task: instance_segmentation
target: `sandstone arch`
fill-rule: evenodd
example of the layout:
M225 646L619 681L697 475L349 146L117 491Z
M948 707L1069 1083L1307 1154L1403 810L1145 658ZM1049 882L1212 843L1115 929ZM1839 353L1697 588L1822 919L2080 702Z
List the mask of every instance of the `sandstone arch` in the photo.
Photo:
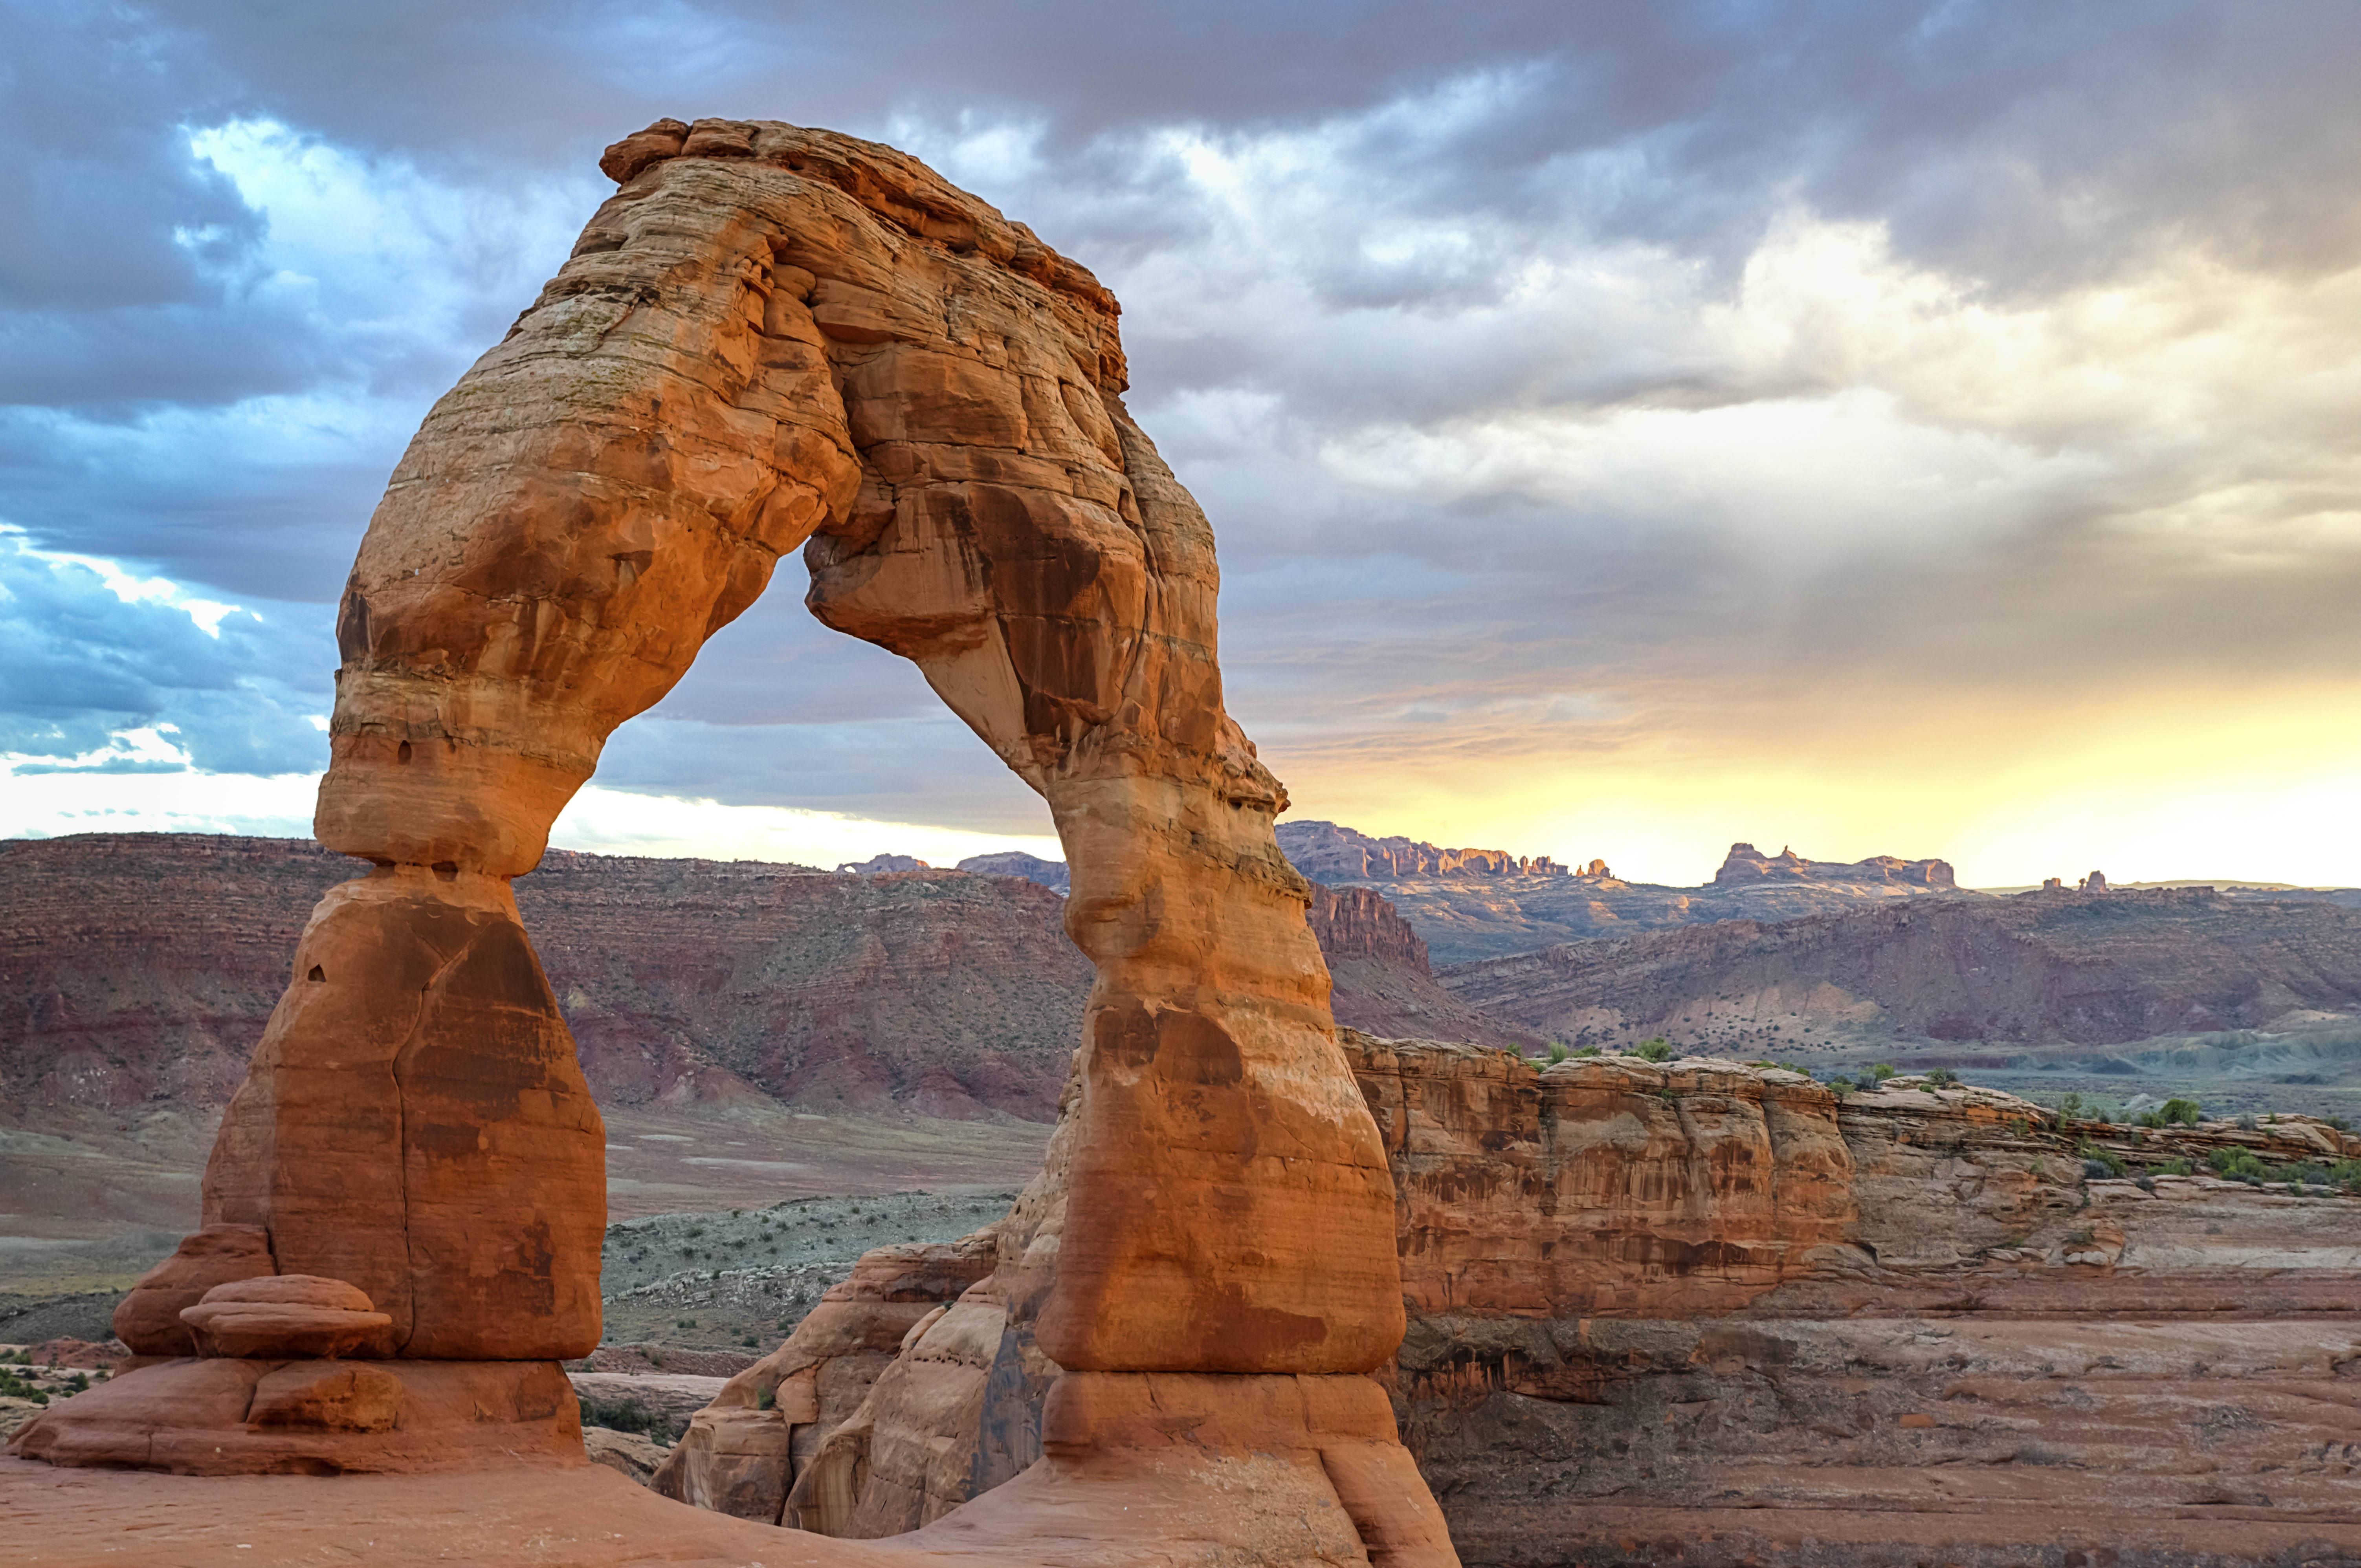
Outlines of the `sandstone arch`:
M1095 966L1062 1247L1038 1338L1069 1375L1051 1402L1050 1453L1069 1464L1175 1441L1178 1409L1193 1452L1320 1451L1365 1540L1403 1563L1450 1559L1368 1372L1390 1355L1404 1328L1388 1161L1334 1035L1325 969L1302 916L1308 889L1275 847L1284 793L1222 707L1212 531L1121 403L1126 376L1113 297L1018 225L891 148L781 124L665 121L610 148L603 166L620 184L543 295L429 413L370 524L339 609L341 667L318 837L379 868L324 900L206 1175L207 1246L268 1245L269 1267L357 1284L389 1321L364 1353L400 1361L519 1364L584 1354L597 1343L603 1134L507 885L540 860L550 826L617 725L655 703L800 544L821 620L913 659L949 705L1049 803L1073 869L1068 929ZM1127 1486L1158 1464L1124 1460L1099 1478ZM159 1282L145 1310L169 1333L173 1303Z

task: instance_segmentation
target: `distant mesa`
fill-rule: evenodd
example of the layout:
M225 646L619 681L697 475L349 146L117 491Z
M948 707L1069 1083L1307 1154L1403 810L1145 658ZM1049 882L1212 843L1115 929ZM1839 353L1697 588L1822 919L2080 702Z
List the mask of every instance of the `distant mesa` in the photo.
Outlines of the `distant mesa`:
M928 862L909 856L881 852L865 861L840 863L835 869L837 873L870 876L890 873L925 871L932 869Z
M1784 848L1777 856L1765 856L1751 843L1734 843L1711 885L1725 889L1765 882L1799 882L1841 883L1878 883L1947 892L1957 888L1953 866L1939 859L1907 861L1890 856L1874 856L1854 863L1816 862L1796 854L1791 848Z
M2108 892L2108 883L2104 874L2101 872L2094 870L2082 881L2080 890L2088 894L2101 894Z
M1070 892L1070 875L1066 862L1044 859L1023 851L1005 851L970 857L958 862L956 870L973 874L1016 877L1027 880L1063 894Z
M1277 830L1279 846L1298 870L1315 882L1331 883L1429 876L1566 876L1569 869L1547 856L1522 857L1490 849L1447 849L1398 836L1378 839L1326 820L1281 823ZM1598 875L1607 874L1603 861L1591 862Z

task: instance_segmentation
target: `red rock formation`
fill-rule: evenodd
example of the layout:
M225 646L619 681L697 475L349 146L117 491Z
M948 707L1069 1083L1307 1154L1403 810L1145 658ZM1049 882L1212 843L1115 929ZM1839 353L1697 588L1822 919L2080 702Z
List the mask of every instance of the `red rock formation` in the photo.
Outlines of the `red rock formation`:
M1577 1058L1543 1069L1477 1047L1378 1039L1344 1036L1394 1161L1411 1330L1391 1374L1396 1414L1444 1502L1466 1560L1507 1566L1576 1557L1733 1564L1774 1559L1808 1539L1817 1563L2013 1562L2114 1551L2123 1564L2336 1560L2320 1542L2361 1538L2350 1487L2348 1373L2361 1362L2354 1198L2305 1197L2175 1174L2089 1179L2077 1146L2091 1136L2138 1175L2235 1146L2276 1162L2361 1156L2361 1142L2310 1119L2158 1132L2052 1125L2046 1112L2002 1093L1905 1078L1846 1100L1786 1071L1696 1059ZM987 1280L912 1333L845 1429L835 1512L815 1512L808 1526L858 1536L919 1523L992 1442L994 1380L1024 1344L1014 1312L992 1346ZM2243 1541L2214 1529L2224 1508L2252 1523ZM1054 1445L1060 1414L1033 1395Z
M1244 1553L1287 1554L1319 1504L1318 1556L1348 1555L1375 1540L1400 1563L1451 1562L1418 1475L1369 1401L1403 1325L1388 1161L1336 1042L1303 883L1272 838L1286 795L1221 706L1211 529L1120 403L1126 376L1111 295L1023 229L891 148L768 122L662 123L610 149L605 166L622 182L536 304L428 415L369 526L338 613L343 663L315 827L323 843L379 868L325 898L298 948L294 980L228 1113L206 1183L207 1222L262 1224L280 1268L352 1280L390 1316L386 1350L526 1365L594 1345L602 1130L507 883L540 861L553 818L591 773L609 732L667 692L708 637L760 594L780 554L809 540L810 606L825 622L913 658L939 694L1049 805L1071 865L1067 930L1093 963L1059 1263L1034 1332L1071 1381L1049 1404L1042 1464L936 1529L948 1544L1029 1541L1042 1508L1065 1508L1108 1541L1179 1538ZM1164 1390L1207 1413L1185 1451L1144 1417ZM107 1389L118 1404L161 1382L135 1372ZM1245 1478L1253 1506L1208 1516Z

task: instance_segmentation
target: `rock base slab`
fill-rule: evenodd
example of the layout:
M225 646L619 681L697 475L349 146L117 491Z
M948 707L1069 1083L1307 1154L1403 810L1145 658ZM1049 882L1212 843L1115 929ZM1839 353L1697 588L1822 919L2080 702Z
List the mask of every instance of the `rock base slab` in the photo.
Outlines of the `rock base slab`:
M195 1475L395 1474L585 1463L577 1403L566 1378L555 1362L269 1361L178 1358L147 1363L54 1408L18 1431L6 1449L13 1455L60 1465L144 1469Z

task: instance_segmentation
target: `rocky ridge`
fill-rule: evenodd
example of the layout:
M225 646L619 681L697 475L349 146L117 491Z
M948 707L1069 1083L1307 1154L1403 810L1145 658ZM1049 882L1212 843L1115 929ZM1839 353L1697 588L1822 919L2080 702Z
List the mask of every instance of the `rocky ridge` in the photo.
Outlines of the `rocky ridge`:
M1988 1046L2114 1047L2167 1035L2265 1028L2285 1021L2361 1012L2361 913L2325 900L2235 899L2202 887L2092 893L2059 890L1981 899L1917 899L1782 922L1741 920L1558 946L1530 954L1452 967L1438 976L1447 990L1490 1013L1576 1043L1620 1043L1662 1034L1682 1044L1763 1050L1837 1041L1882 1045L1897 1037Z

